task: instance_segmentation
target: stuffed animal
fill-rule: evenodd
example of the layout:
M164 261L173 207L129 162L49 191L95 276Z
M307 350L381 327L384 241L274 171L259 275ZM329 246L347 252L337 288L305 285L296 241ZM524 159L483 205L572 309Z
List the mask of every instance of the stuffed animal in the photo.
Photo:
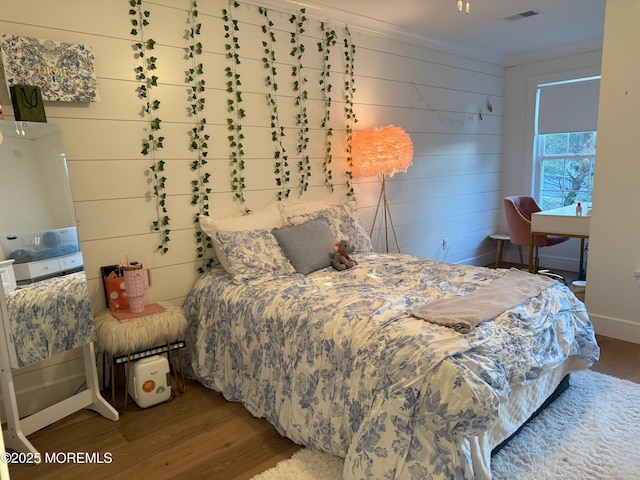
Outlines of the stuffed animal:
M341 271L354 267L358 262L350 258L349 254L355 251L356 247L352 245L351 246L347 240L343 240L334 243L334 249L335 253L332 264L335 269Z

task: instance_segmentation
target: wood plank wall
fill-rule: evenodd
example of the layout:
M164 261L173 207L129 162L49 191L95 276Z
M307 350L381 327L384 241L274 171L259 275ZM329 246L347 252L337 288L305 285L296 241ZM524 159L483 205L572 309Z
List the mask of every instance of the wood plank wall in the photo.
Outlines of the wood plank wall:
M61 125L69 166L69 173L93 307L96 312L105 307L98 267L121 262L127 255L152 269L153 286L147 293L147 301L168 301L181 305L197 277L201 261L196 258L194 207L190 205L193 153L189 148L188 132L195 120L188 115L189 91L184 79L190 64L186 56L187 13L192 0L145 0L142 7L151 13L145 37L155 39L159 82L153 93L159 99L165 148L159 153L166 162L168 205L172 231L168 254L155 252L160 237L149 228L156 212L149 180L149 160L140 153L146 125L134 71L140 62L134 55L129 1L73 0L26 0L4 4L0 18L0 33L87 44L94 47L100 102L85 104L47 103L48 121ZM498 228L501 205L500 183L504 67L432 48L427 45L350 25L351 39L355 47L355 130L394 124L403 127L412 137L415 151L414 164L407 172L388 179L388 195L402 252L449 261L482 264L491 262L496 248L486 237ZM347 191L343 84L346 79L343 42L347 36L345 26L328 11L323 19L309 15L301 41L306 45L303 61L307 78L312 178L303 199L342 199ZM246 1L231 10L239 26L242 90L247 117L244 121L247 207L257 209L278 196L273 173L273 146L266 95L262 25L266 22L254 3ZM198 6L204 69L207 129L210 135L208 168L212 176L211 215L239 214L244 210L233 198L227 129L226 54L222 10L230 6L226 0L200 0ZM274 29L280 118L286 129L285 143L292 168L292 197L297 197L295 109L290 77L290 35L294 28L289 18L297 12L288 2L274 1L268 12ZM331 114L335 192L331 193L323 184L324 133L320 125L324 113L319 85L322 57L316 44L321 38L320 22L336 30L338 40L331 53L331 80L334 86ZM77 355L69 354L45 367L44 385L63 383L63 391L76 389L74 373L80 366ZM361 216L367 228L371 225L380 186L376 178L353 180ZM34 408L47 400L27 394L41 371L36 370L20 381L19 390ZM7 91L0 90L6 120L13 116ZM449 251L441 250L444 236L449 239ZM373 232L379 250L383 246L380 236Z

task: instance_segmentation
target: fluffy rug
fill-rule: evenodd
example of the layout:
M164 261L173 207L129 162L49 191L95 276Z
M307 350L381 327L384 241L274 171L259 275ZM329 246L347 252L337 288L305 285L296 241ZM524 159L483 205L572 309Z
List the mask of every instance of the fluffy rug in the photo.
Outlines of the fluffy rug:
M577 480L636 480L640 474L640 384L635 383L594 372L575 372L571 377L571 386L551 405L533 420L492 459L492 471L494 480L544 480L548 479ZM303 448L290 459L280 462L276 467L256 476L251 480L342 480L343 460L328 454Z

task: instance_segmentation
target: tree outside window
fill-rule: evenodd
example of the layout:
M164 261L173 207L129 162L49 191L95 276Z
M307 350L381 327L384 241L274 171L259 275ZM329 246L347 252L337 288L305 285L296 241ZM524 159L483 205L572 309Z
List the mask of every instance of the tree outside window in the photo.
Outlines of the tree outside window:
M540 167L539 192L539 203L543 210L561 207L574 204L578 202L591 203L595 165L595 159L597 132L582 132L538 135L538 163Z

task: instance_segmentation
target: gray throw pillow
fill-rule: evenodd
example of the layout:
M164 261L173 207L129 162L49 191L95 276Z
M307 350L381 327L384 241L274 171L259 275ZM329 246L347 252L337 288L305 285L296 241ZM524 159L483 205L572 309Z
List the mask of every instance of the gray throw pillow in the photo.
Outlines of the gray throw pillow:
M311 220L298 225L276 228L271 231L298 273L307 274L331 265L334 254L333 246L335 239L327 222L323 220Z

